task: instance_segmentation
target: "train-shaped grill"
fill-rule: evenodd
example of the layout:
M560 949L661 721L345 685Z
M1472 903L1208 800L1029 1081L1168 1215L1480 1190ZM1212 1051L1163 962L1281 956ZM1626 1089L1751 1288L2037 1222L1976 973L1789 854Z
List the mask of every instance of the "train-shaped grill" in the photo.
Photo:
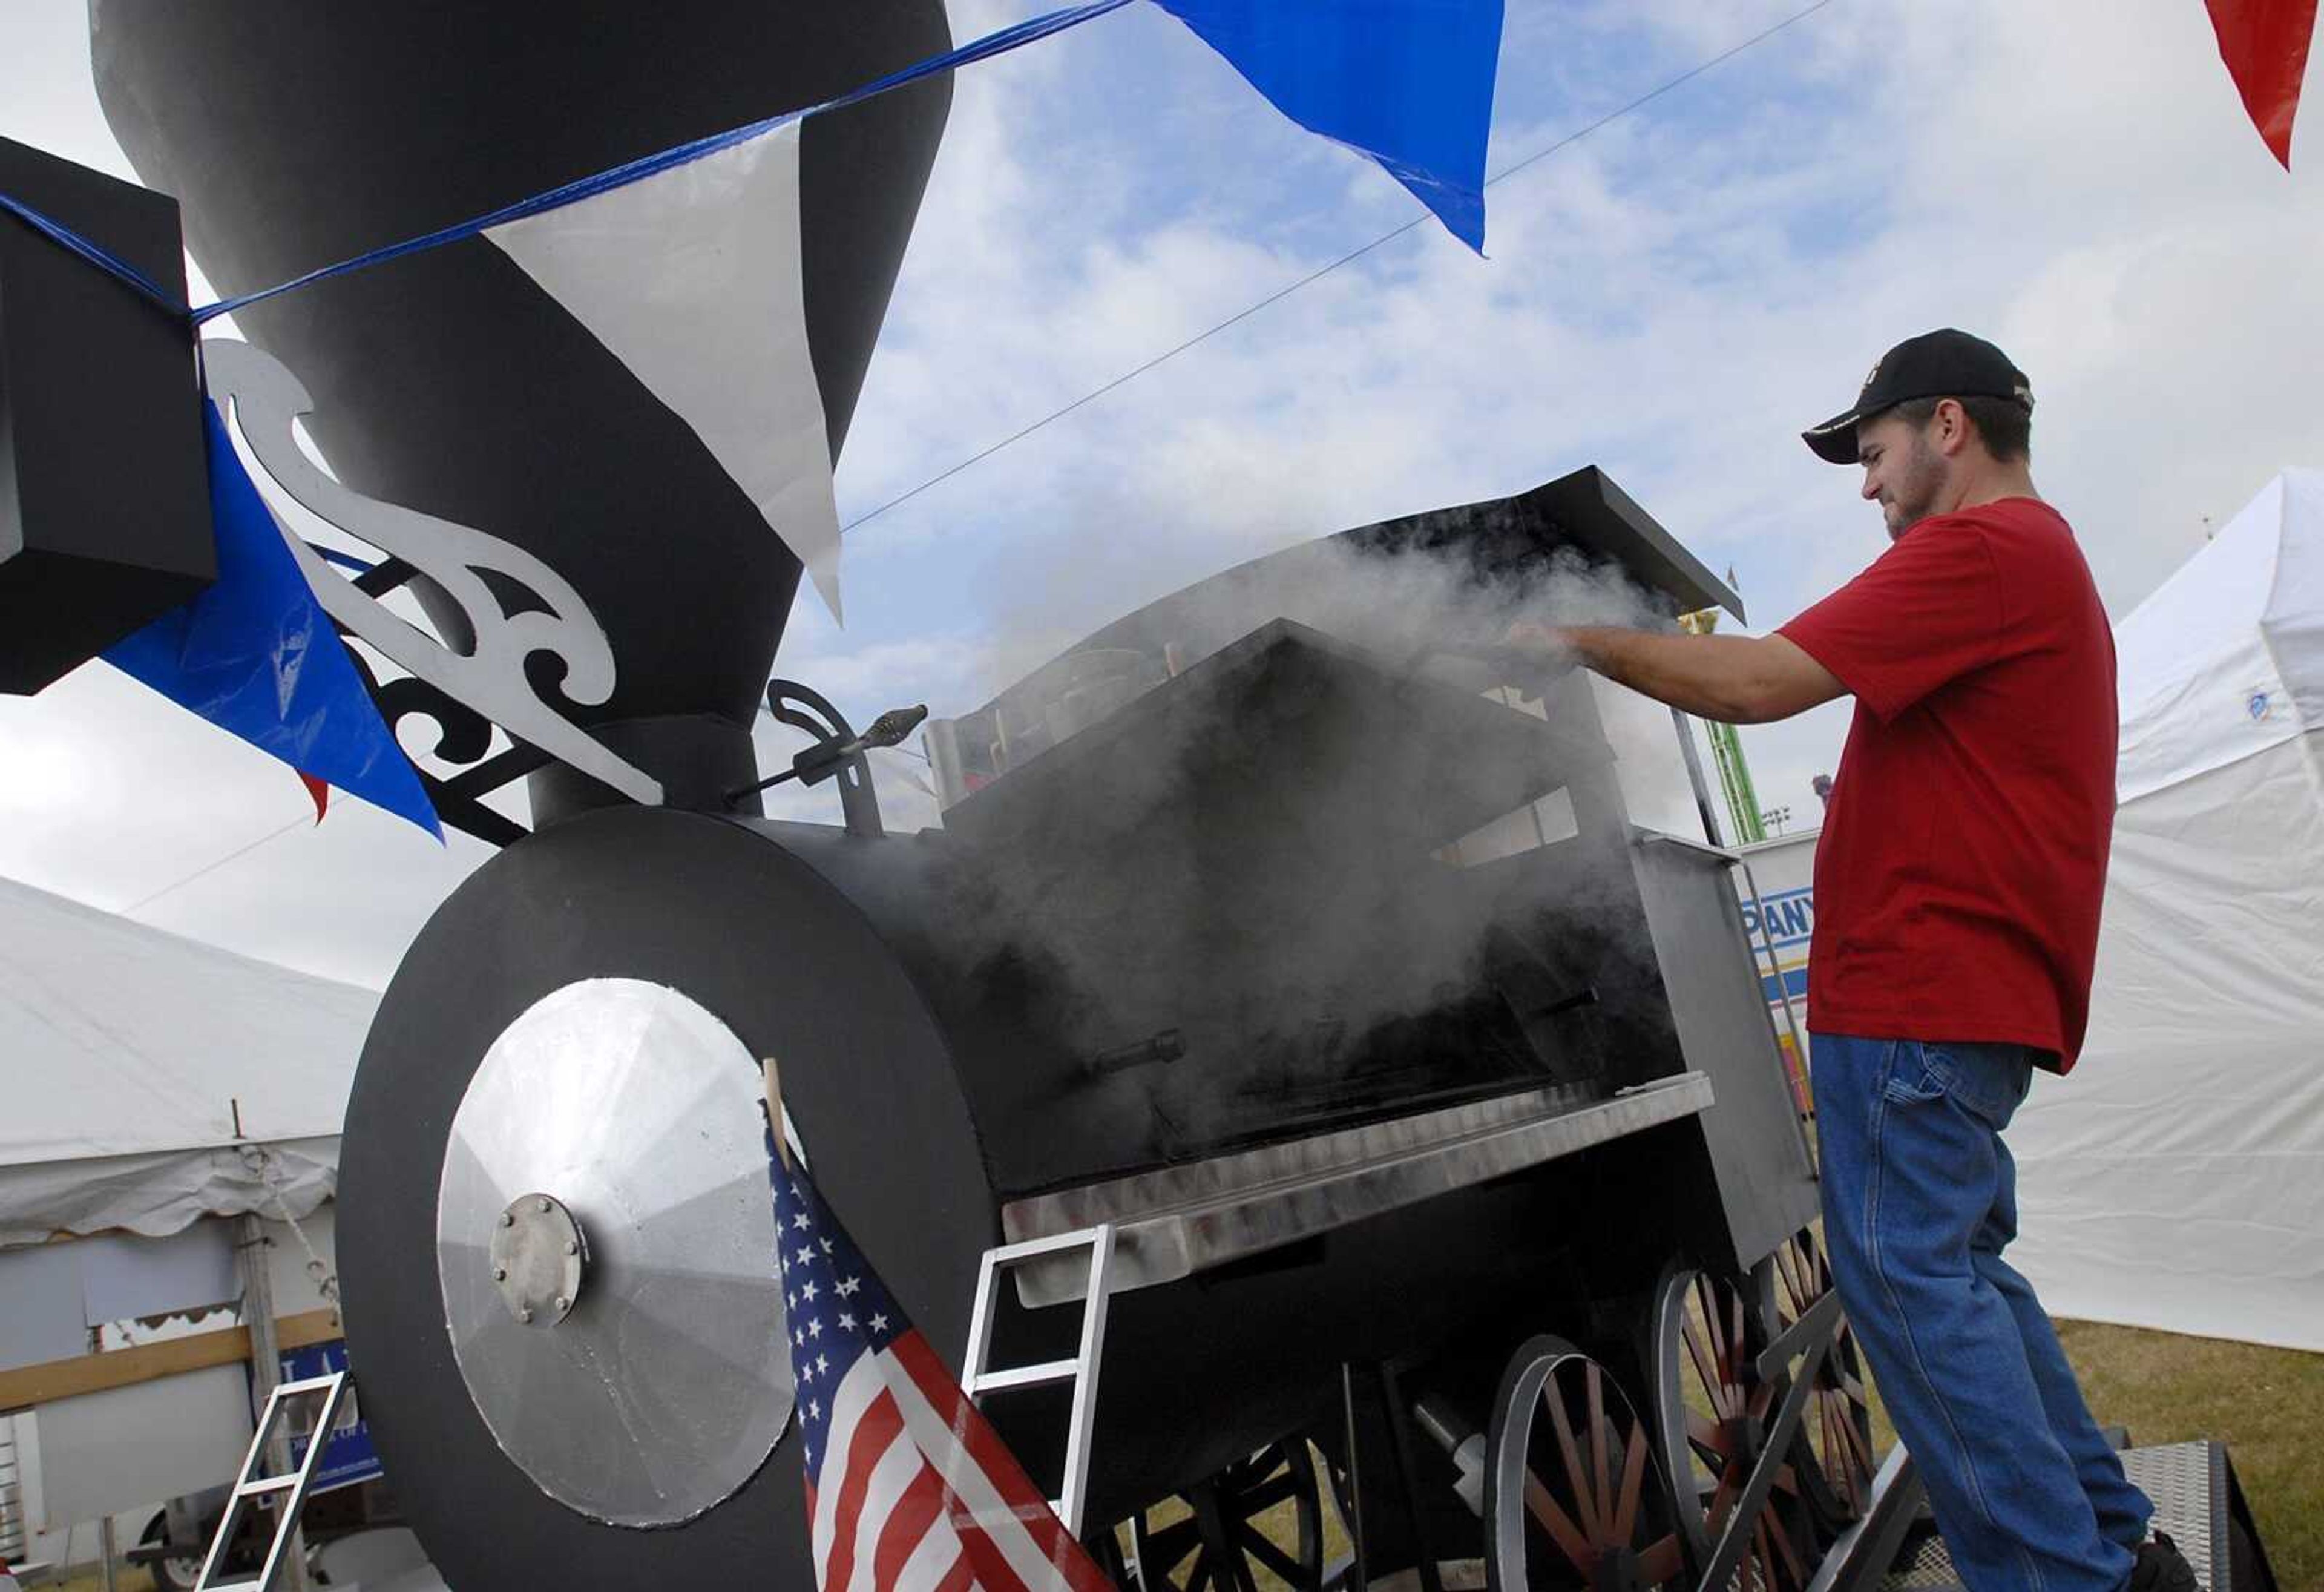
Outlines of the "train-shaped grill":
M665 1166L669 1139L632 1143L598 1115L511 1120L526 1087L612 1100L652 1060L607 1041L637 1001L677 1003L720 1032L737 1074L754 1055L779 1057L793 1129L816 1178L908 1311L947 1352L965 1341L981 1257L991 1246L1111 1223L1118 1244L1086 1488L1090 1520L1122 1519L1330 1417L1344 1365L1500 1359L1524 1332L1600 1298L1646 1291L1674 1255L1741 1277L1812 1217L1809 1161L1722 854L1631 823L1625 791L1657 771L1608 687L1451 635L1420 653L1369 646L1278 616L1220 646L1188 644L1160 677L951 804L941 828L901 835L752 818L617 809L564 821L511 848L459 891L421 937L388 994L349 1112L346 1222L357 1243L440 1273L455 1362L504 1467L547 1489L537 1507L636 1526L725 1519L786 1454L788 1394L762 1386L755 1416L696 1406L693 1390L622 1401L618 1430L682 1430L661 1459L685 1475L659 1496L640 1474L574 1475L567 1460L590 1421L539 1398L569 1371L557 1333L624 1343L609 1296L651 1295L662 1273L717 1269L671 1236L672 1213L708 1197ZM466 1230L590 1158L632 1163L595 1200L549 1186L604 1254L571 1316L549 1335L512 1328ZM1634 506L1591 471L1541 495L1432 517L1434 569L1462 519L1527 535L1545 569L1583 552L1601 572ZM1071 1353L1086 1270L1064 1254L1022 1270L997 1310L995 1347L1010 1358ZM443 1374L430 1294L374 1286L353 1331L369 1375L404 1388ZM738 1159L708 1183L731 1207L740 1256L764 1228L763 1169L747 1135L731 1136ZM997 1405L996 1420L1039 1471L1059 1460L1058 1413L1034 1397ZM1375 527L1349 542L1396 588L1400 551ZM748 1078L701 1079L673 1063L673 1089L744 1099ZM1590 540L1566 532L1577 487L1607 508ZM1721 593L1704 584L1653 594L1666 612ZM555 1062L540 1060L543 1013L562 1013ZM1265 570L1229 583L1263 608ZM1662 773L1684 767L1665 715ZM783 1488L753 1506L779 1517Z

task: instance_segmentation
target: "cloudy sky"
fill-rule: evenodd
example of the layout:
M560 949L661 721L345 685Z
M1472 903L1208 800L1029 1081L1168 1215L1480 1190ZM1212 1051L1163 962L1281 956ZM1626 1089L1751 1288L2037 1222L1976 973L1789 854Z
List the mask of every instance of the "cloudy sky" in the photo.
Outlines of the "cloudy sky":
M1877 355L1901 337L1950 323L1995 338L2034 380L2037 480L2076 524L2109 607L2121 617L2285 463L2323 464L2324 158L2287 178L2245 121L2197 0L1963 0L1940 8L1831 0L1800 23L1493 187L1487 260L1425 225L850 532L846 631L803 601L778 665L862 717L902 701L955 712L1117 615L1245 557L1384 516L1510 493L1595 462L1711 564L1736 570L1756 626L1777 624L1871 560L1886 539L1852 473L1817 464L1795 433L1845 405ZM1410 198L1376 168L1287 126L1167 14L1136 7L966 73L838 477L842 519L850 521L1409 219ZM32 699L0 698L0 874L250 953L377 986L431 909L488 851L456 836L447 847L348 800L319 828L291 775L97 664ZM1807 0L1509 0L1491 167L1503 171L1784 18ZM127 177L90 89L82 0L9 0L0 20L0 133ZM1811 812L1810 776L1835 766L1847 715L1841 705L1745 736L1763 801ZM1029 14L1023 0L953 0L961 39ZM914 817L911 792L893 785L890 817Z

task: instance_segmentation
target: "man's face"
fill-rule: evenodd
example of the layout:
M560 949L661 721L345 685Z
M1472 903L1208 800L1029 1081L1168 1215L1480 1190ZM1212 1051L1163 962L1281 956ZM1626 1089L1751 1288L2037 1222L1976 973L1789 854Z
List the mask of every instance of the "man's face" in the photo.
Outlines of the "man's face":
M1937 424L1936 419L1918 427L1891 412L1859 423L1858 430L1859 458L1866 474L1861 495L1880 504L1892 541L1935 511L1950 471L1948 460L1933 445L1930 433Z

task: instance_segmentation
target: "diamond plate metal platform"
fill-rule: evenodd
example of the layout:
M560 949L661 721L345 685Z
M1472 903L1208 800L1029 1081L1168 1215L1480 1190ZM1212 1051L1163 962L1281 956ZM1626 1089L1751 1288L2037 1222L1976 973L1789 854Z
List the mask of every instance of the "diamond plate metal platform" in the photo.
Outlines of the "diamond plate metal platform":
M2144 1491L2156 1506L2152 1529L2170 1534L2191 1565L2203 1592L2273 1592L2273 1578L2255 1541L2243 1578L2237 1578L2232 1523L2237 1491L2225 1446L2206 1439L2124 1449L2120 1455L2128 1478ZM1933 1592L1963 1585L1941 1540L1932 1532L1911 1541L1883 1584L1893 1592Z

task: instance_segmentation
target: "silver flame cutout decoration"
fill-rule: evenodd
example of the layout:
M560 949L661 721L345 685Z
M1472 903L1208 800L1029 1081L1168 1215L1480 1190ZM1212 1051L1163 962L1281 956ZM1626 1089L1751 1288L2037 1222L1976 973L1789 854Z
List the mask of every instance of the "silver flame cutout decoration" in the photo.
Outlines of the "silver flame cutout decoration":
M469 527L357 494L327 476L309 460L293 437L292 421L314 409L312 397L290 371L265 352L239 340L205 339L201 355L209 393L231 409L253 456L279 486L311 514L410 566L460 608L475 638L472 649L456 653L359 588L276 518L321 606L331 618L406 671L521 741L646 805L663 801L661 783L605 748L533 690L523 666L530 654L548 652L567 665L559 693L577 707L606 702L615 687L615 663L606 635L577 592L545 562L513 545ZM480 572L498 575L528 589L548 610L508 616Z

